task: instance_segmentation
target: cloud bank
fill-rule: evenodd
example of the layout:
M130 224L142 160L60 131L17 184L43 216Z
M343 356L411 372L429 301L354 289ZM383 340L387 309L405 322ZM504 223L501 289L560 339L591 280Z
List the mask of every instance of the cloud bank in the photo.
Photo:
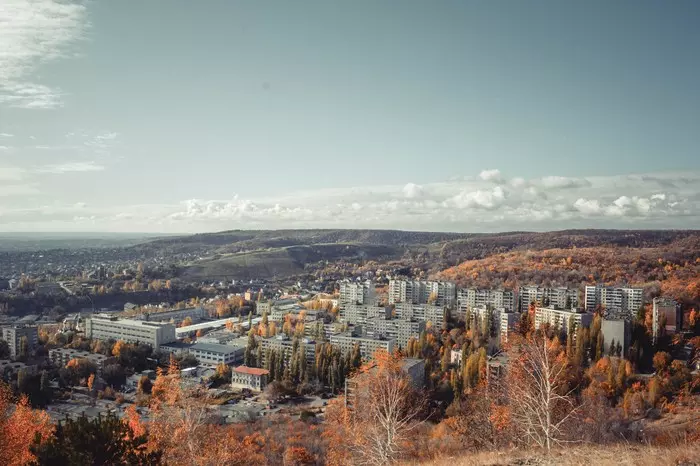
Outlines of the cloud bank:
M577 178L550 176L533 179L514 178L509 180L491 170L489 175L422 185L412 183L396 186L339 188L293 193L275 198L248 199L235 195L228 199L191 199L169 204L129 206L93 206L82 204L16 210L0 208L0 228L19 230L33 225L39 229L126 231L190 232L242 228L391 228L424 230L469 231L545 230L576 228L700 228L700 173L678 173L630 175ZM51 168L52 172L96 170L98 166L70 164ZM23 174L7 170L2 176L6 179L15 179Z

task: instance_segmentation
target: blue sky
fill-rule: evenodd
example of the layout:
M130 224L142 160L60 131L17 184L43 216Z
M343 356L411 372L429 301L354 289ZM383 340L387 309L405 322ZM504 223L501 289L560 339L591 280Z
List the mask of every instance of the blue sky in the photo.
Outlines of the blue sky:
M337 2L136 0L73 2L6 0L0 3L0 203L0 231L206 231L235 228L364 227L467 231L542 230L575 227L653 228L700 228L700 27L700 4L692 1L576 2L362 1Z

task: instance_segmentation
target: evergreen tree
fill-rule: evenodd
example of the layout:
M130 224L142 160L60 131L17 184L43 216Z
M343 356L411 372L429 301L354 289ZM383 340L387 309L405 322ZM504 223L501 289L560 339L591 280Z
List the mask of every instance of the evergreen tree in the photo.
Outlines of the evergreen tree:
M36 458L35 464L42 466L64 465L69 466L81 466L85 465L100 466L122 465L126 466L137 465L157 465L162 464L162 453L158 451L149 451L146 447L147 440L146 436L136 436L127 423L111 415L90 420L83 416L75 420L67 419L57 425L53 436L43 443L35 442L31 449Z
M616 340L612 339L608 350L608 355L612 357L613 356L615 356L616 352L616 346L615 341Z

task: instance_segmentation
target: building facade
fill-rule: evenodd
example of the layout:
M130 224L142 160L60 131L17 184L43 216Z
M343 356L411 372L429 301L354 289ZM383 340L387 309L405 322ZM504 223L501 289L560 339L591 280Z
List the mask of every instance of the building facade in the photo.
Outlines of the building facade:
M365 335L357 335L350 332L346 332L341 334L331 335L330 340L331 344L339 347L343 354L350 352L358 344L361 356L366 359L371 359L376 351L381 349L391 353L395 350L395 340L381 337L376 338Z
M269 371L263 369L244 366L234 367L232 371L232 377L231 384L233 388L254 390L252 391L263 391L268 382Z
M576 338L576 331L579 326L589 327L593 319L593 314L566 309L560 309L541 307L537 307L535 311L535 328L538 329L544 324L548 324L553 327L561 329L566 332L573 331L573 338Z
M140 343L147 344L156 349L162 344L174 342L176 339L176 330L175 325L168 323L151 322L128 319L121 319L110 316L94 316L86 320L86 328L85 333L87 338L105 340L119 340L130 343Z
M403 303L420 304L434 304L440 306L454 307L456 303L456 285L452 282L441 281L401 280L390 280L388 290L388 298L389 304Z
M469 309L477 307L488 307L504 309L508 312L516 312L517 308L517 293L511 290L495 289L486 289L464 288L457 291L457 301L458 317L464 319Z
M394 339L401 348L406 348L409 339L412 337L418 338L425 329L426 325L424 321L378 318L372 318L367 321L366 328L366 332L369 336L376 337L382 336L390 339Z
M28 353L31 353L38 345L38 331L37 326L31 325L15 325L2 328L2 338L8 343L11 358L15 359L21 355L23 338L26 338L28 347L27 348Z
M339 287L339 307L341 308L346 304L363 304L368 305L376 303L376 293L374 284L369 280L360 282L345 280L340 282Z
M194 321L198 321L205 317L205 310L201 307L191 307L193 308L177 309L161 312L144 313L137 318L141 320L153 322L168 322L172 321L175 323L179 323L188 317Z
M279 335L260 339L258 343L262 345L262 354L263 358L262 365L267 364L268 355L272 351L278 351L282 353L286 365L289 364L294 350L295 340L290 338L285 335ZM299 347L299 351L304 351L307 364L310 367L315 361L316 347L316 343L313 339L305 338L297 339L296 343Z
M665 333L675 333L681 329L682 319L681 309L678 303L671 298L665 297L658 297L653 299L652 313L653 321L653 338L655 342L658 338L663 324Z
M578 290L563 287L555 288L550 288L535 286L524 286L519 288L518 293L520 312L527 312L531 303L535 303L535 306L559 309L575 309L578 305Z
M600 284L592 286L585 286L585 307L587 311L592 312L599 307L612 312L619 311L630 316L634 316L643 305L643 289L630 287L609 287Z
M98 375L101 375L105 366L117 363L117 358L96 353L69 348L57 348L49 350L49 358L54 365L64 367L73 359L84 359L94 364L97 368Z

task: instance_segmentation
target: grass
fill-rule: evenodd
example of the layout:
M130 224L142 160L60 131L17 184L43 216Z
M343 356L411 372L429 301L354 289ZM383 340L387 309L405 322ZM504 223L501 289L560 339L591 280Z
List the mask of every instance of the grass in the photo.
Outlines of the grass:
M657 447L641 445L611 445L577 446L554 451L548 455L544 452L528 451L511 451L485 452L437 459L426 463L406 463L411 465L438 466L495 466L518 465L561 466L643 466L700 465L700 444L684 443L667 447Z

